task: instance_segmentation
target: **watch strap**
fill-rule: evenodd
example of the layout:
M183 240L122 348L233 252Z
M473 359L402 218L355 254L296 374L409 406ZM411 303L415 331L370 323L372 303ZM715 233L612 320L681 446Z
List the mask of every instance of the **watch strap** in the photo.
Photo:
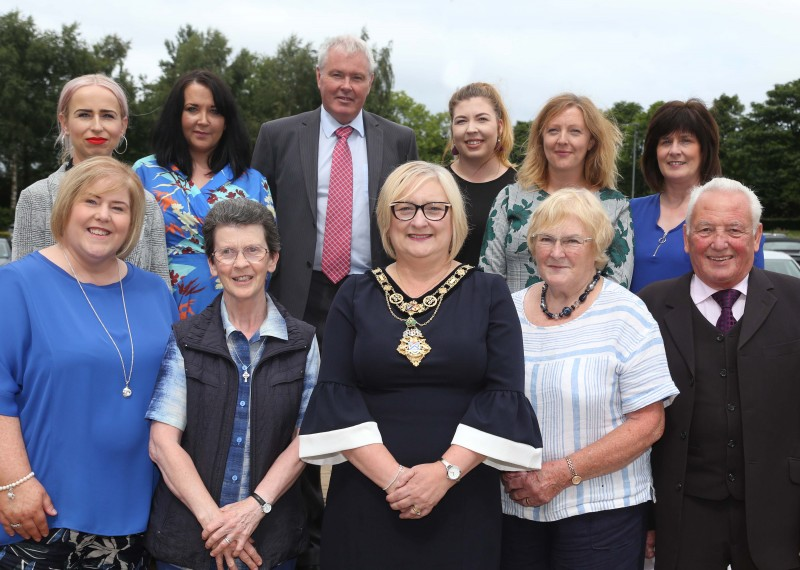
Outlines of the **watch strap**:
M253 492L249 495L256 500L261 507L263 507L266 505L266 501L256 493L254 492Z

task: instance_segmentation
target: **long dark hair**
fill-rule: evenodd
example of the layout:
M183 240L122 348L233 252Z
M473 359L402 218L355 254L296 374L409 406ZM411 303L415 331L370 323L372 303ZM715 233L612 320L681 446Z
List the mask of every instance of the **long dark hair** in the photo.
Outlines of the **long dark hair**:
M250 159L250 146L248 137L232 92L226 83L214 73L206 70L195 70L185 74L179 78L171 90L162 108L161 114L155 126L153 134L153 146L158 164L166 168L174 163L186 176L192 177L192 161L188 144L184 137L181 121L184 104L184 93L187 86L192 83L203 85L211 91L216 109L225 120L225 128L218 144L209 157L208 164L211 171L215 173L221 170L226 165L230 165L236 179L248 170Z

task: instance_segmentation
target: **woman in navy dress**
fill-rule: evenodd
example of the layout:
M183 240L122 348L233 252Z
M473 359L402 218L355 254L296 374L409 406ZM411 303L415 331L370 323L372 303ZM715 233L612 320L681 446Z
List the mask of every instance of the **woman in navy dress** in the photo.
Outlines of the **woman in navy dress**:
M540 466L541 440L536 417L522 391L524 383L520 324L504 280L453 261L468 231L463 201L453 178L443 167L412 161L396 169L385 182L377 206L377 220L385 249L396 263L348 279L337 294L327 321L326 356L301 429L300 454L307 463L334 464L322 532L321 566L327 570L362 568L497 568L499 564L501 515L498 470L534 469Z

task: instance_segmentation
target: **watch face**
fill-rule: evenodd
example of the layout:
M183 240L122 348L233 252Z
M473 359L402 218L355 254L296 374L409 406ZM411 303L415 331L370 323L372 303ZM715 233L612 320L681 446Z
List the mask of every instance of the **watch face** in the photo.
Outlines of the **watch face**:
M577 485L581 483L582 482L582 478L578 475L574 475L571 480L571 481L573 485Z
M453 480L457 480L460 476L460 469L454 465L450 465L447 469L447 474L449 479Z
M262 512L265 514L266 514L270 513L272 509L272 505L269 503L265 503L261 508Z

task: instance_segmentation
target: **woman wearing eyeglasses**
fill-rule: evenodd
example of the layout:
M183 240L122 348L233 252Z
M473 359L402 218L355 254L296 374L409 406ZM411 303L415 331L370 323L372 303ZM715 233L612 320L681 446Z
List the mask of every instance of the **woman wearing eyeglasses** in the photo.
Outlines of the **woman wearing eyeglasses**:
M537 421L523 392L521 333L507 286L499 276L484 274L454 260L467 233L466 215L458 185L446 169L419 161L400 166L389 176L379 196L376 215L385 250L396 262L363 275L348 277L335 297L326 326L326 354L300 435L301 458L313 464L333 464L321 542L321 567L327 570L425 568L499 568L501 512L497 494L498 470L537 469L541 452Z
M208 212L203 229L210 274L218 278L224 290L203 312L174 326L147 416L151 421L150 453L164 476L156 488L146 540L147 549L157 558L159 569L272 568L292 570L306 539L304 507L296 481L305 465L299 460L297 433L316 380L319 358L313 327L294 318L265 291L266 278L278 262L280 242L273 216L267 207L240 197L218 203Z
M527 242L542 281L512 295L522 328L525 357L525 391L542 423L543 459L541 471L504 474L503 480L507 494L503 498L503 569L545 569L642 570L644 558L647 504L653 497L649 457L651 445L663 434L664 408L677 393L669 373L659 327L639 299L623 287L599 274L608 261L605 253L615 233L599 198L588 190L563 189L541 204L532 215Z

